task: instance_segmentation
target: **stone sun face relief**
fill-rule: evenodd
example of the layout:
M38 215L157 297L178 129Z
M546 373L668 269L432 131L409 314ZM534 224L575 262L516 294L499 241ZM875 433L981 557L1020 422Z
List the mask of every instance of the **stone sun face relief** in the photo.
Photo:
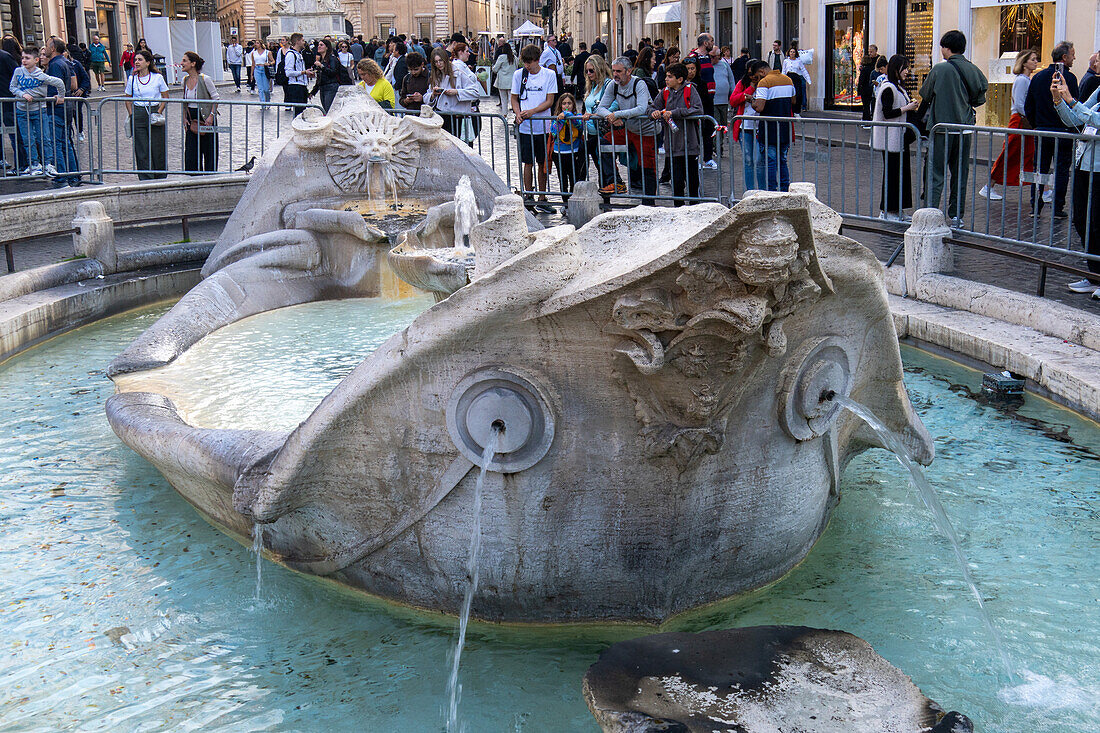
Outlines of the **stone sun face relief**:
M332 179L346 192L365 193L371 198L376 194L384 196L391 191L396 198L397 189L410 189L416 176L419 153L419 145L397 119L379 110L339 118L333 122L331 139L326 151L326 162Z

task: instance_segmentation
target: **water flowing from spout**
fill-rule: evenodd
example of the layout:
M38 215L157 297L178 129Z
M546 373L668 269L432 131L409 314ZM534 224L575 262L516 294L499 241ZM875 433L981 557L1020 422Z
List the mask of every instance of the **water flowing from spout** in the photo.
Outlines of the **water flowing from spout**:
M254 521L253 528L253 538L252 549L255 559L255 589L254 596L257 601L261 599L262 595L262 580L263 524Z
M461 696L461 686L458 682L458 675L473 598L478 585L478 558L481 541L481 510L483 489L487 468L496 452L500 430L495 425L491 431L482 455L482 461L475 487L473 514L474 523L467 563L467 583L459 618L459 632L454 647L451 671L447 687L449 702L446 733L457 733L461 730L458 718L458 707Z
M957 535L937 492L898 435L890 429L867 407L841 395L833 395L828 397L863 420L876 434L885 446L893 452L899 462L909 471L911 485L915 487L924 505L931 513L938 529L949 542L960 570L979 607L980 615L992 642L998 653L1009 681L1014 683L1014 676L1009 658L1003 647L1000 637L986 608L984 600L970 571L968 562Z

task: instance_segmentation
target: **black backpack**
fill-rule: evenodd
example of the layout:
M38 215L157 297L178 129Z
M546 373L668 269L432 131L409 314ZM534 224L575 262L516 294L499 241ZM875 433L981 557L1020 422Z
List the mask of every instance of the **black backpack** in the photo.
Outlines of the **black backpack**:
M634 77L640 79L645 82L650 93L650 98L653 99L657 97L659 90L656 80L649 75L645 75L641 77Z
M282 54L277 64L274 79L275 84L284 87L289 84L289 80L285 72L285 65L286 57L290 52L289 50Z

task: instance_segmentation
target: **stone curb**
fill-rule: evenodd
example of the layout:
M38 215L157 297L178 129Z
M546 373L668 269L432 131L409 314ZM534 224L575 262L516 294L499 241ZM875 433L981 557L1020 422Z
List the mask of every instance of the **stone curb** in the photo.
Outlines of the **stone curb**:
M102 278L61 285L56 287L26 294L6 302L0 310L0 362L34 345L61 333L123 311L180 296L196 285L201 279L199 261L106 276Z
M936 347L999 370L1004 369L1025 377L1036 391L1095 420L1100 420L1100 353L1087 347L1045 334L1028 327L1004 322L988 316L890 295L889 302L899 339L909 339Z

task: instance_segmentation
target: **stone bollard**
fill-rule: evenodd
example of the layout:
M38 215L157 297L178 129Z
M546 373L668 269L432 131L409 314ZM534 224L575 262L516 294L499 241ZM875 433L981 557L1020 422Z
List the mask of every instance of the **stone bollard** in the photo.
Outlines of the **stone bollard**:
M75 217L72 222L74 229L79 230L73 233L74 250L76 255L89 257L102 263L106 274L117 272L117 254L115 243L113 221L106 213L104 206L99 201L86 201L78 204Z
M951 235L951 230L947 225L943 212L934 208L922 208L914 212L911 225L904 234L905 270L905 286L907 294L916 294L917 284L924 275L932 273L950 273L954 270L953 248L943 240Z
M581 181L576 184L574 190L569 199L566 210L567 221L574 226L579 228L601 213L601 207L603 203L603 199L599 192L597 183L589 181Z

